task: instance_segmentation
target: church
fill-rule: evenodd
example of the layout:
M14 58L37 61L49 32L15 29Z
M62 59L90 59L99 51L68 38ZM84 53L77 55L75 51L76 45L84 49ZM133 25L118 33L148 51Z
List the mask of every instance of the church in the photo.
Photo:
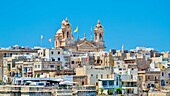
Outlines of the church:
M105 48L104 39L104 29L99 20L98 20L97 24L94 28L94 40L87 40L86 38L86 34L84 34L84 38L80 39L74 41L74 36L72 34L72 27L68 20L68 18L66 18L66 19L62 21L62 23L61 27L56 33L54 37L55 42L54 40L55 45L54 43L55 48L58 48L69 49L73 52L95 52L104 51L106 47Z

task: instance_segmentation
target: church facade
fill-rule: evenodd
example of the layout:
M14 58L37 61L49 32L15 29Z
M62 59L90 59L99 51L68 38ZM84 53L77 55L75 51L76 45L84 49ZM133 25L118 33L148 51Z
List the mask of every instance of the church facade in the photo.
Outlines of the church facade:
M72 34L72 29L71 25L68 20L68 18L66 18L66 19L62 21L62 23L61 27L56 33L54 37L55 42L54 40L55 45L54 43L55 48L60 48L69 49L74 52L97 52L105 50L104 37L104 29L99 20L98 20L97 24L94 28L94 40L87 40L86 38L86 34L84 34L84 38L76 40L75 42L74 40L74 36Z

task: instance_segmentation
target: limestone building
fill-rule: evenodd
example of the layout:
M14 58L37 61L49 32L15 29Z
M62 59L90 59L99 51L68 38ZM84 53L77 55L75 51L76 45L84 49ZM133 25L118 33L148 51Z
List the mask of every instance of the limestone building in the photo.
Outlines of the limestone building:
M55 48L57 47L67 49L71 49L71 51L76 52L98 52L102 50L105 50L104 37L104 29L99 20L98 20L97 24L94 28L94 38L93 42L92 40L87 40L86 38L86 34L84 34L84 38L80 39L74 41L74 37L72 33L72 27L67 18L66 19L62 21L62 23L61 27L56 33L55 38L54 36L55 42L54 40L55 45L54 43Z

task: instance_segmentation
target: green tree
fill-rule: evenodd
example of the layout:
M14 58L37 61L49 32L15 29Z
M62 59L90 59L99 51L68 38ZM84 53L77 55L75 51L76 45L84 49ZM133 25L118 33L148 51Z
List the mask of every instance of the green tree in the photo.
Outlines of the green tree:
M110 89L107 91L108 95L113 95L113 90Z
M40 76L40 74L37 74L38 79Z

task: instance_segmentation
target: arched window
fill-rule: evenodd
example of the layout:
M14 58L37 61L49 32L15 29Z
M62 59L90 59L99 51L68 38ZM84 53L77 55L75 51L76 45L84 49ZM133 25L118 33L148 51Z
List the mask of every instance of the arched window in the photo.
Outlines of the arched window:
M97 34L95 32L95 39L97 39Z
M63 33L63 38L65 38L65 35L63 31L62 35Z
M165 81L163 80L161 80L161 86L165 86Z
M69 36L69 32L67 32L67 39Z
M60 54L60 51L58 51L58 54Z
M52 50L51 52L52 56L54 53Z
M60 61L60 58L58 58L58 61Z
M164 72L162 72L162 76L164 76Z
M102 39L102 35L101 33L99 38Z

